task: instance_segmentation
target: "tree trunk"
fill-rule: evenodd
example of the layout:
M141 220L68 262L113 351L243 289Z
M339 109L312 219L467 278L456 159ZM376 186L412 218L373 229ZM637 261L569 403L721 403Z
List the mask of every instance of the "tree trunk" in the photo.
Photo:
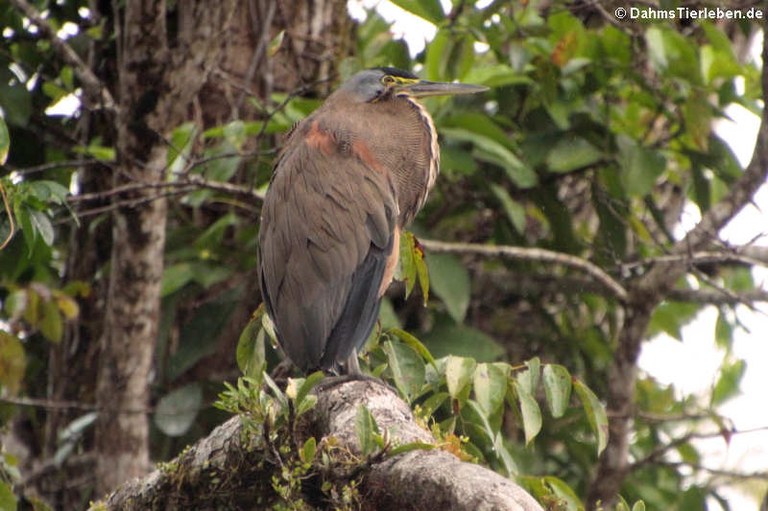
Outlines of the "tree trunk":
M110 279L97 388L97 403L101 411L96 431L96 448L99 453L96 472L97 490L104 492L130 478L142 475L149 470L148 433L149 384L158 329L167 207L166 198L157 198L154 186L166 179L168 137L173 128L185 120L192 99L199 92L220 52L235 2L183 2L179 6L193 22L180 28L175 47L171 53L166 22L166 3L161 0L133 0L126 3L122 26L117 23L119 85L117 167L114 186L142 182L146 187L116 198L122 203L113 213L113 238Z

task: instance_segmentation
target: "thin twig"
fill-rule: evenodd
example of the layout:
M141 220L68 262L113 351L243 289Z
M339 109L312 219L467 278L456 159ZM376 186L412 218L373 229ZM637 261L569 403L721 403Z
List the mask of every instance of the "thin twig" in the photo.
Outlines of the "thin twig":
M571 255L544 249L495 245L484 245L468 243L453 243L420 239L420 243L427 249L433 252L440 253L470 254L494 257L502 257L516 260L551 263L557 264L585 272L602 285L615 298L624 303L627 297L627 292L622 285L597 266L584 259Z
M71 167L82 167L94 165L100 165L111 166L114 162L92 159L94 160L69 160L52 162L23 168L18 168L7 165L5 166L11 171L22 176L44 172L58 168Z
M753 266L759 266L768 265L768 261L765 261L734 252L723 252L701 251L700 252L676 254L645 258L641 260L622 264L623 269L631 269L643 266L649 266L655 264L683 262L688 265L738 263Z

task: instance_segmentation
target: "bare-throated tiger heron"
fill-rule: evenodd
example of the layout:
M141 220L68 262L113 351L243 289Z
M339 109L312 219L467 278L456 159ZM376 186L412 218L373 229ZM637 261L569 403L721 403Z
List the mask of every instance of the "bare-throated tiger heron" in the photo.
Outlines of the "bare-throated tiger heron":
M279 156L263 206L259 240L260 283L266 310L273 322L280 345L292 362L305 372L319 369L336 374L359 373L357 354L375 325L382 296L391 282L398 258L400 232L422 207L439 171L439 150L436 131L430 115L416 100L417 97L479 93L486 87L456 83L438 83L421 80L409 72L391 68L375 68L357 73L327 98L324 104L294 128Z

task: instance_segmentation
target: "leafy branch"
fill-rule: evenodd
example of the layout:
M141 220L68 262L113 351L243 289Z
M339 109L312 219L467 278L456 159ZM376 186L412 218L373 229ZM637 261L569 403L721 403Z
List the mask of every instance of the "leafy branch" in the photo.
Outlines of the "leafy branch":
M11 0L12 4L30 20L50 42L53 48L63 61L72 66L75 72L80 79L87 93L86 97L100 98L100 107L113 112L116 108L116 104L111 94L105 85L99 79L66 41L58 37L54 28L37 9L25 0Z

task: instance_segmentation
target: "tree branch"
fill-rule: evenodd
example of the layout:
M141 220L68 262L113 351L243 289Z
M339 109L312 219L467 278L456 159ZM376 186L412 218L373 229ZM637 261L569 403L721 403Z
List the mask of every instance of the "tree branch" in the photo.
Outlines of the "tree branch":
M109 110L115 110L116 104L109 91L99 79L66 41L57 36L56 31L37 9L25 0L11 0L12 4L28 18L40 31L45 38L50 42L52 47L67 64L71 65L74 71L80 80L84 89L94 98L101 98L101 104L88 106L97 106Z
M571 255L544 249L507 246L484 245L467 243L453 243L424 239L418 240L427 250L437 253L446 253L480 255L492 257L501 257L515 260L552 263L579 270L594 278L613 297L622 302L627 299L627 292L622 285L597 266L584 259Z
M645 337L652 312L659 303L669 296L676 283L687 271L688 265L685 257L678 261L667 261L656 264L632 284L629 290L625 320L609 372L608 393L608 411L615 416L610 422L609 442L600 459L594 479L588 491L587 509L596 509L601 502L603 506L610 506L615 500L621 485L629 471L629 442L637 374L637 363L642 341ZM704 214L700 222L679 242L672 247L670 255L684 255L702 250L717 240L719 231L749 202L768 176L768 108L764 107L753 157L742 175L733 185L727 195ZM768 100L768 66L762 65L763 104ZM768 62L768 36L763 42L762 63Z
M211 434L186 450L174 460L144 478L124 485L109 496L106 502L107 509L135 510L183 508L193 504L195 508L227 508L235 505L250 508L275 498L270 480L276 468L270 461L269 450L261 438L246 437L240 417L234 417L214 430ZM452 510L497 509L527 511L543 511L540 505L521 488L509 480L481 466L463 462L447 452L434 449L413 451L372 463L360 486L364 509L429 509ZM366 380L346 382L327 387L318 394L318 401L313 411L306 415L306 428L298 424L296 430L315 437L320 445L331 438L335 449L360 455L355 423L358 407L365 406L373 414L381 431L388 431L392 444L415 442L435 443L430 433L416 423L408 405L398 398L393 390L380 382ZM304 439L297 438L300 446Z

